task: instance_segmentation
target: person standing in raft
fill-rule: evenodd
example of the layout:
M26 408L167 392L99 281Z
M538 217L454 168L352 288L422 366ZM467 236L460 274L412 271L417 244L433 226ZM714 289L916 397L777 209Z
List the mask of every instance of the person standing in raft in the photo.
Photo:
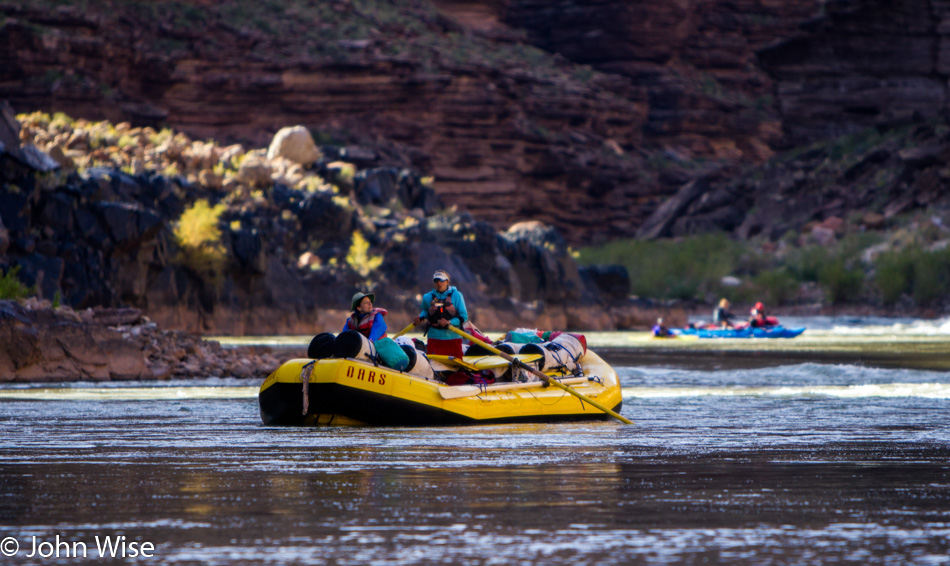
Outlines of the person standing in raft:
M463 357L462 338L447 328L450 325L460 328L468 318L464 297L456 287L450 285L450 278L447 272L443 270L438 270L433 275L434 289L424 295L421 302L421 312L414 322L419 325L423 320L428 320L427 341L426 352L430 354Z
M366 336L371 342L375 342L379 339L386 336L387 327L384 317L389 312L385 309L374 307L375 294L358 292L351 298L351 305L352 313L345 321L342 331L354 330Z
M723 328L735 328L731 320L736 317L728 310L731 305L727 299L722 298L719 303L713 314L713 325Z

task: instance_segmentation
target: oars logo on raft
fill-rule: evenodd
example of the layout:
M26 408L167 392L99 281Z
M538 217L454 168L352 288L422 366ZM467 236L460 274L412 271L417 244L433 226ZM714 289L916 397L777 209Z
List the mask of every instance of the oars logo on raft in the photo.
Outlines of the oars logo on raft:
M364 368L356 368L352 366L347 368L346 377L352 377L358 380L372 382L381 385L385 385L385 374L374 370L368 370Z

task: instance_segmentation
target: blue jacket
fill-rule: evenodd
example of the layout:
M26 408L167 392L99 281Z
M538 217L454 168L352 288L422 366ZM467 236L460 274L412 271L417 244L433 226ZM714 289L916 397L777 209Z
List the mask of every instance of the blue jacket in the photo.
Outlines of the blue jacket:
M450 324L461 329L463 322L469 319L463 296L454 286L450 286L444 293L439 293L433 289L424 295L421 302L421 311L420 316L423 318L428 318L430 305L434 299L443 300L448 298L457 310L457 316L449 320ZM430 338L442 340L448 340L462 337L448 329L444 329L430 326L427 335Z

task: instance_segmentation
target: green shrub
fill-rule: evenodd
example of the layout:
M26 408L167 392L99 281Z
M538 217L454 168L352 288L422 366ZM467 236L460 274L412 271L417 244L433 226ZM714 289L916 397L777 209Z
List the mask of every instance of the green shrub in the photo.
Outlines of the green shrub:
M665 239L652 241L634 240L618 240L598 248L584 248L578 251L578 262L584 265L599 264L619 264L626 266L631 278L631 292L636 295L654 298L704 299L707 294L722 294L720 279L727 275L733 274L743 257L745 246L730 239L727 235L721 233L693 236L677 240Z
M795 298L799 287L799 283L786 268L780 268L778 269L763 271L753 278L753 286L758 296L764 298L766 302L773 305L784 304Z
M21 266L17 265L8 270L0 279L0 300L14 300L26 298L36 293L36 286L29 287L20 282L17 276Z
M819 276L822 270L826 269L834 260L830 253L826 248L815 246L800 249L790 254L787 262L787 266L793 276L801 281L810 281L815 282L819 281Z
M883 240L883 236L876 232L853 232L845 235L834 247L832 251L839 257L848 261L854 260L859 258L863 251L879 243Z
M843 259L835 259L823 266L819 272L818 281L824 290L827 298L832 304L838 304L857 299L863 287L864 281L864 273L859 270L848 268Z
M903 294L910 295L917 306L931 306L945 297L950 286L950 250L930 251L923 250L915 245L899 250L882 254L875 261L876 274L874 282L881 293L883 301L887 304L895 304Z
M904 293L912 293L914 278L914 257L917 253L907 250L881 253L875 261L875 272L874 282L881 293L882 299L885 304L892 305L896 303Z
M75 123L75 120L65 113L59 112L53 113L53 115L49 125L50 128L57 131L62 131L71 130Z
M931 306L947 295L950 279L950 251L946 250L932 252L925 252L917 255L913 272L914 276L913 297L916 304L920 306Z

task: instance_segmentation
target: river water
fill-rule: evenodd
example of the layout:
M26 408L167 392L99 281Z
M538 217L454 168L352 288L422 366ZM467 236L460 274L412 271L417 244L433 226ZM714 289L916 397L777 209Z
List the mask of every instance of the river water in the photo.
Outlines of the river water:
M791 341L661 341L630 333L590 333L588 342L619 371L624 389L623 415L636 422L632 427L612 422L434 428L267 428L260 423L255 395L260 382L217 378L182 382L0 387L0 540L0 564L151 563L174 564L800 564L950 564L950 323L938 322L807 319L808 333ZM110 537L106 557L125 551L125 559L101 559L98 547ZM285 338L272 341L300 346L300 339Z

